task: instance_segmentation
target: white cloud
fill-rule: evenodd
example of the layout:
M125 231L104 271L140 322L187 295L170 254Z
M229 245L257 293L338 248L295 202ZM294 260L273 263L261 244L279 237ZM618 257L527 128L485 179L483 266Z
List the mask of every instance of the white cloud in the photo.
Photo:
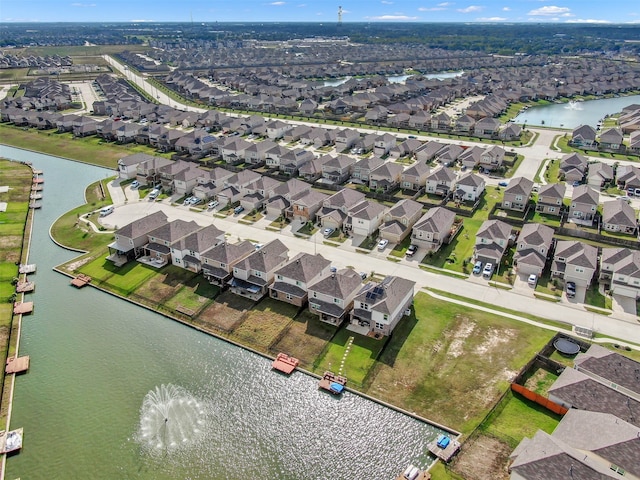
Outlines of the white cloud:
M394 3L391 1L385 0L381 0L381 3L387 5L391 5Z
M460 9L456 10L461 13L469 13L478 12L482 10L483 8L482 6L478 6L472 5L465 8Z
M511 11L511 8L507 7L503 7L502 10L503 11Z
M418 17L403 15L380 15L382 16L364 17L368 20L379 21L408 21L417 20L420 18Z
M71 6L76 7L94 7L98 6L96 4L92 4L76 3L72 3Z
M418 11L425 12L429 12L446 10L446 8L444 7L430 7L432 8L424 7L420 7L419 6Z
M595 19L570 19L572 20L567 20L566 23L581 23L600 24L607 24L611 23L611 22L607 20Z
M550 6L545 6L538 9L531 10L528 14L530 16L553 16L570 13L570 9L566 7Z
M283 1L276 1L269 3L269 5L276 6L280 6L285 5L285 2Z
M483 22L502 22L507 20L507 18L503 17L479 17L481 18L476 18L476 21Z
M444 2L442 3L437 4L438 7L446 7L451 6L454 4L450 2Z

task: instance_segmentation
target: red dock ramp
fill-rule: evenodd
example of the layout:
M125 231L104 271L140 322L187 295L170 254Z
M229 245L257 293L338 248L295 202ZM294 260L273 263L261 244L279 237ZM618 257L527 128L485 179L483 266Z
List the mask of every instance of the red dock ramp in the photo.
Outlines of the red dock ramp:
M273 363L272 366L273 369L280 371L286 374L291 374L299 364L299 360L284 353L279 353Z

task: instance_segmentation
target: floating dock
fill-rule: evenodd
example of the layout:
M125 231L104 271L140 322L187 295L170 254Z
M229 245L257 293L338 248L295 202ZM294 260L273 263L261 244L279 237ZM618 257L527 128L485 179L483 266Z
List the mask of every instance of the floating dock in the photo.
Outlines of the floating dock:
M31 188L32 191L38 192L43 190L43 186L42 184L38 184L34 183Z
M30 281L19 281L16 285L16 293L26 293L31 292L35 290L35 283Z
M6 362L5 373L8 374L17 374L25 372L29 369L30 360L30 356L17 357L13 356L8 358Z
M23 437L23 427L18 429L7 432L6 431L0 432L0 454L10 453L21 449L22 445Z
M14 307L13 312L15 315L20 314L29 314L33 312L33 302L14 302Z
M71 280L71 285L77 288L81 288L91 282L91 277L84 274L81 274Z
M399 475L395 480L431 480L431 475L427 471L423 471L413 465L409 465L402 474Z
M284 373L288 375L292 373L299 364L299 360L284 353L278 353L277 357L272 364L272 368L276 370Z
M37 201L31 201L29 205L29 208L34 209L38 209L42 207L42 203Z
M38 200L43 198L43 197L42 193L34 193L30 194L30 199L33 200Z
M342 376L335 375L334 373L329 371L325 371L324 375L320 380L318 384L319 388L327 391L335 395L339 395L343 392L347 382L347 378Z
M453 456L460 450L461 444L456 440L452 439L445 435L440 435L437 440L428 444L428 448L430 452L440 459L447 463L448 463Z
M36 265L34 264L21 264L19 267L19 272L20 274L24 274L35 273L36 271Z

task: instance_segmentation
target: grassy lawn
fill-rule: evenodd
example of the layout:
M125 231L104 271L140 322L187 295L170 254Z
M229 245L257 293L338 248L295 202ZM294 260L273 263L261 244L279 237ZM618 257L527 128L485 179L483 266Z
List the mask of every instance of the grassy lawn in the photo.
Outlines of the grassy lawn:
M469 273L470 266L469 261L473 254L475 243L475 235L482 224L484 220L472 218L465 218L463 221L463 227L449 244L441 246L437 252L428 254L423 258L423 263L437 267L464 273Z
M556 183L560 181L559 177L559 173L560 161L555 159L551 159L548 163L544 174L544 178L547 183Z
M551 278L550 274L547 270L542 276L538 278L535 290L536 292L560 297L562 294L562 288L556 288Z
M538 223L546 225L552 227L560 227L560 217L558 216L545 214L538 212L537 213L533 207L529 212L526 221L529 223Z
M215 302L210 303L194 320L194 323L204 328L207 328L218 333L230 333L238 326L246 314L253 305L252 301L228 291L221 294L217 297Z
M550 372L542 368L538 368L526 379L524 386L530 390L546 397L549 389L557 379L559 375L553 372ZM552 359L558 361L557 357ZM571 366L574 364L572 363L566 366Z
M327 345L323 353L314 366L315 373L321 374L327 370L342 374L348 378L350 386L362 386L379 353L385 344L385 340L368 337L341 328ZM341 364L344 359L344 366L341 371Z
M570 139L570 135L559 137L556 143L561 152L566 153L576 152L585 155L602 158L623 160L636 161L640 160L638 156L634 155L627 155L605 152L600 152L596 150L585 150L567 145Z
M408 248L411 244L411 236L409 235L401 242L397 244L396 245L390 253L392 256L400 258L404 258L407 250Z
M304 368L312 368L313 363L321 353L327 343L336 332L336 327L320 321L317 316L305 309L299 314L289 326L285 334L273 347L273 351L281 351L292 355L300 360L301 364Z
M585 299L585 303L592 306L605 309L612 309L612 301L611 297L602 295L599 291L597 283L594 282L588 290L587 288Z
M245 317L241 325L233 331L232 337L248 345L261 351L268 351L270 348L291 322L297 311L297 307L269 298L265 298L257 305L251 309Z
M92 277L92 283L102 287L114 290L117 293L124 296L128 296L144 283L157 274L158 270L135 261L129 262L121 267L117 267L111 262L105 259L106 253L104 256L100 256L91 262L80 267L79 271Z
M311 222L307 222L296 232L304 235L308 235L310 236L314 234L318 231L318 228L314 226L315 225Z
M395 404L402 404L404 408L467 433L477 426L493 403L507 387L510 379L551 337L550 332L501 317L435 299L419 292L414 301L416 316L399 324L371 374L367 393Z
M511 448L515 448L524 437L531 438L538 430L542 430L549 434L553 432L562 417L553 413L541 406L517 394L510 391L503 400L481 426L482 431L508 444Z
M209 283L200 274L186 282L177 292L177 293L165 302L165 306L174 310L180 310L193 312L192 316L197 314L212 302L219 292L219 288Z

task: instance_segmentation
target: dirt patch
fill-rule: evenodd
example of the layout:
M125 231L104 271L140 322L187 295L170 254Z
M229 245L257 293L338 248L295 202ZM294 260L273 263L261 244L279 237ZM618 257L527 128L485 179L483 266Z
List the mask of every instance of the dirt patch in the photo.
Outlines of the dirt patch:
M464 345L466 340L473 332L476 325L467 318L462 318L458 325L458 327L455 331L447 333L451 338L451 339L447 353L447 355L456 358L460 357L464 352Z
M508 457L512 450L508 445L492 437L483 435L479 435L464 443L460 452L452 465L452 470L463 477L466 480L506 480L510 477L507 469Z
M279 351L288 353L299 359L303 365L311 366L320 354L327 342L335 332L336 328L330 325L318 321L317 315L314 315L307 311L304 311L292 322L286 332L278 342L274 345L273 349Z
M483 355L495 349L498 345L510 342L515 335L514 331L507 329L501 329L489 328L485 334L485 341L476 347L475 353L479 355Z
M205 327L209 327L222 332L229 333L233 331L241 322L247 310L251 308L253 304L251 301L231 293L227 291L218 296L215 302L201 312L195 322Z
M22 236L16 235L2 235L0 238L0 249L9 249L20 248L22 244Z
M94 259L94 257L89 256L84 258L83 258L73 262L69 264L65 267L68 271L73 272L77 270L84 265L88 263Z
M19 262L20 258L20 250L12 249L10 250L0 250L0 263L4 262L11 263L15 263Z

